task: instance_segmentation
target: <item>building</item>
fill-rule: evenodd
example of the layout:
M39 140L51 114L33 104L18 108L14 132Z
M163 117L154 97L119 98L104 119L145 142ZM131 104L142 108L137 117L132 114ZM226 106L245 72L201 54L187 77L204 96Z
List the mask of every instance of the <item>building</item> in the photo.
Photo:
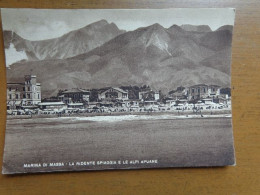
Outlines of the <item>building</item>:
M139 103L140 105L140 100L135 100L131 99L131 100L120 101L116 103L116 106L125 107L139 107L140 106Z
M68 106L68 109L84 109L85 108L83 103L70 103L66 106Z
M98 99L102 101L106 101L121 100L128 100L128 92L120 88L114 87L110 87L108 88L100 89L98 93Z
M208 88L208 93L210 97L214 97L214 98L219 96L220 94L220 86L216 85L209 85Z
M188 97L188 100L198 100L203 98L212 97L218 97L216 96L220 95L220 86L216 85L212 85L198 84L199 85L195 85L188 87L187 93Z
M188 96L188 99L191 100L197 100L199 99L208 97L208 86L204 84L200 84L198 85L194 85L189 87L187 92Z
M176 104L176 100L169 99L165 101L165 105L169 107L174 106Z
M22 105L23 98L25 98L25 92L24 83L7 83L7 110L21 109Z
M54 109L61 110L65 109L68 107L62 102L43 102L38 104L39 108L43 110L47 109L54 110Z
M143 102L144 107L150 107L156 105L158 105L158 102L154 100L148 100Z
M140 100L149 101L158 101L160 98L159 92L156 92L152 90L146 90L144 91L140 91L139 94L139 98Z
M85 103L89 102L90 92L90 91L83 89L78 88L74 88L72 89L63 91L59 93L59 99L63 102L67 104L70 103Z
M213 99L214 104L215 103L228 105L227 104L229 103L230 97L226 94L222 95L220 95Z
M41 101L41 84L36 82L36 76L34 75L25 75L25 92L26 98L24 100L26 105L36 105L40 103Z
M213 98L205 98L201 100L203 101L202 102L205 104L212 104L213 102Z
M24 79L25 79L24 83L7 83L7 109L20 109L23 107L35 107L35 105L38 105L41 101L41 84L36 82L36 76L34 75L25 75Z

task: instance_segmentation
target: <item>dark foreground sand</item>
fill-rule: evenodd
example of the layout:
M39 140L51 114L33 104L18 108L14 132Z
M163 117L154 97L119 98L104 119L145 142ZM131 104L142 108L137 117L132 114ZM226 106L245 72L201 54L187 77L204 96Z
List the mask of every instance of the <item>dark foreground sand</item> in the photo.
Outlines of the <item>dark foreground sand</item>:
M88 170L122 168L175 167L219 166L230 165L234 164L233 142L231 118L207 118L185 119L128 120L117 120L109 122L105 121L75 120L75 117L59 118L60 119L48 118L16 119L7 120L6 141L3 168L3 173L9 174L14 173L54 171ZM36 164L35 167L27 167L31 164Z

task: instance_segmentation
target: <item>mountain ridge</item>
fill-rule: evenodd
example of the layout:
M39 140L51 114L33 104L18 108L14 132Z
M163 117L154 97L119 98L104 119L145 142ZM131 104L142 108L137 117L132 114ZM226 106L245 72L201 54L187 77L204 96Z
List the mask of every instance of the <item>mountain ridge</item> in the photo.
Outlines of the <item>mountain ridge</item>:
M212 31L210 27L207 25L196 25L184 24L180 26L183 30L188 31L204 32L210 32Z
M6 52L12 42L17 51L23 51L27 54L28 61L34 61L50 59L63 59L81 54L89 51L99 46L118 35L125 32L124 30L119 30L117 26L113 23L109 23L105 20L100 20L79 29L71 31L59 37L55 38L37 41L30 41L25 39L13 32L9 31L4 31L4 39ZM9 35L12 34L12 37ZM12 38L15 37L15 39Z
M59 89L66 89L78 87L85 88L99 88L112 86L133 85L148 85L157 90L161 90L165 93L179 86L188 86L200 83L209 84L216 84L225 87L230 86L230 72L226 72L230 67L230 55L225 55L231 51L231 44L232 32L227 29L221 29L217 31L203 32L186 31L176 25L167 29L158 24L154 24L147 27L140 28L120 34L99 46L85 53L64 59L51 59L39 61L24 62L20 62L13 65L7 70L7 76L8 80L15 80L22 79L21 75L28 74L36 74L42 85L43 94L47 96L55 95Z

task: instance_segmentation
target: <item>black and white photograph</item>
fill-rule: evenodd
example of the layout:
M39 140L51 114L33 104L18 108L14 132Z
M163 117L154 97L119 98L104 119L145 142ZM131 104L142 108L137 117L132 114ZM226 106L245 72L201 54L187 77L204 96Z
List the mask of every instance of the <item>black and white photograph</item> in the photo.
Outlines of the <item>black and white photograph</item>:
M5 141L2 174L95 170L160 168L181 167L210 167L235 166L235 160L232 125L231 90L231 60L232 38L235 16L235 8L182 8L160 9L21 9L1 8L7 84L6 89L6 120Z

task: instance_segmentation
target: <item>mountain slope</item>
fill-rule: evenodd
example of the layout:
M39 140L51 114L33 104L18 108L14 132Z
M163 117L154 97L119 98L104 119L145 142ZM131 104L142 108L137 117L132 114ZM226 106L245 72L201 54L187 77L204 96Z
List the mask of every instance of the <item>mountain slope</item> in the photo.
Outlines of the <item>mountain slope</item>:
M32 41L26 40L22 38L17 34L10 31L4 31L4 35L5 49L9 48L12 43L17 51L23 51L26 53L28 61L36 60L57 59L63 59L85 53L101 45L111 39L124 32L124 31L118 29L118 27L113 23L109 24L106 20L102 20L91 24L78 30L72 31L58 38L51 39L40 41Z
M226 48L217 52L216 52L211 56L207 58L206 58L200 62L202 65L213 68L218 67L223 71L221 72L228 73L226 74L230 75L231 67L228 65L231 64L231 47L226 47Z
M211 30L211 28L207 25L199 25L195 26L197 25L183 24L185 25L181 25L181 28L186 31L190 31L203 32L210 32Z
M230 66L230 57L229 53L231 48L231 37L227 29L209 32L186 31L175 25L167 29L157 24L149 26L141 28L121 34L98 47L90 51L70 58L57 60L57 59L37 61L38 62L20 62L13 65L7 70L8 80L21 80L24 74L33 74L37 75L38 79L42 84L43 96L55 95L59 89L63 89L76 87L89 88L100 88L110 86L133 85L148 85L157 90L161 90L165 93L181 85L188 86L201 83L210 84L216 84L225 87L230 86L230 76L227 70Z
M209 32L202 36L200 41L202 46L206 47L215 51L220 51L218 50L224 49L227 47L231 47L232 39L232 33L230 30L226 30L227 29L223 30L218 30L213 32Z

